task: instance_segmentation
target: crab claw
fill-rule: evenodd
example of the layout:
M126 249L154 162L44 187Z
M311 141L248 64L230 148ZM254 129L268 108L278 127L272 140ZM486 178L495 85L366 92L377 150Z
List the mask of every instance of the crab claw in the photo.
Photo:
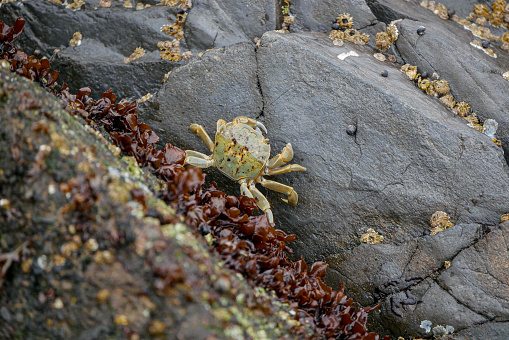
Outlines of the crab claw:
M267 129L266 128L262 123L257 121L256 124L257 127L262 129L264 132L265 133L267 133Z

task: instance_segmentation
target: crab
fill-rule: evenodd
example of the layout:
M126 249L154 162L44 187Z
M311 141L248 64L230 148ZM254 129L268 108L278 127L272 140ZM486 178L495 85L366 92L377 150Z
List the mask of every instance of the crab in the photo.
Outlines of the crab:
M299 197L293 187L274 181L265 179L264 175L275 175L295 171L306 171L306 167L296 164L287 164L293 157L293 150L290 142L285 146L280 154L270 158L270 145L261 130L267 133L266 127L255 119L239 116L229 123L222 119L217 120L217 128L214 143L201 124L191 124L190 129L202 139L212 154L210 156L193 150L186 150L185 163L202 168L215 167L228 177L240 184L241 194L255 199L257 205L267 216L270 223L274 223L270 204L266 198L255 186L259 183L264 187L287 195L287 199L281 198L284 202L290 205L296 205Z

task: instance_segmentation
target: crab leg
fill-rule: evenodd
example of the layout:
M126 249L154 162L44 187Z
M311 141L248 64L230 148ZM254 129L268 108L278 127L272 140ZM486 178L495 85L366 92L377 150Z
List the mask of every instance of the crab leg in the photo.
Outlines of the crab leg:
M189 164L200 168L215 167L215 162L213 158L202 153L196 151L190 150L186 150L185 164Z
M262 123L257 121L257 120L243 116L238 116L240 117L236 117L233 121L234 122L242 123L254 128L255 127L257 127L264 131L266 133L267 133L267 129L266 128Z
M193 132L199 136L203 141L206 145L210 152L213 152L214 146L214 144L210 137L207 133L202 125L196 124L191 124L190 128L192 132Z
M257 201L256 203L257 205L267 216L269 223L274 223L273 216L272 212L270 208L270 204L264 195L255 187L255 183L251 182L249 189L254 197Z
M254 181L250 181L249 185L246 180L239 180L238 182L241 187L241 194L257 200L256 204L267 216L269 223L273 223L273 215L268 201L265 197L255 186Z
M267 166L267 167L272 168L280 167L290 161L293 157L293 150L292 146L289 142L283 149L281 153L275 156L268 161Z
M247 181L245 180L239 180L238 183L240 184L241 188L241 194L248 197L253 198L254 198L249 189L247 185Z
M297 204L298 200L298 196L295 190L291 187L275 181L267 180L263 178L261 178L260 183L262 186L268 189L283 193L288 195L288 199L281 199L287 204L295 206Z
M266 170L266 174L269 175L277 175L289 172L296 171L304 171L308 170L304 167L300 165L296 164L290 164L280 168L271 169L273 168L267 168Z

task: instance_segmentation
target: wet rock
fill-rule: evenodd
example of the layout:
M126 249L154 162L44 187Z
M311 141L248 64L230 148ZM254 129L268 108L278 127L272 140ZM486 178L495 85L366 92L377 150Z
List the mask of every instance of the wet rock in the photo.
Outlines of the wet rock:
M40 50L40 55L51 59L52 67L60 72L60 80L68 83L73 93L82 87L91 86L95 98L111 87L118 98L139 98L150 92L156 92L160 87L164 75L179 63L173 63L161 59L157 46L158 41L172 40L173 38L160 31L161 26L175 22L177 7L155 6L141 10L132 8L116 7L108 8L85 6L80 10L73 11L55 3L47 1L29 1L17 4L10 3L0 6L0 16L11 25L18 16L30 19L25 26L25 33L20 38L20 45L30 55L36 50ZM146 49L146 54L133 62L127 64L122 61L138 47ZM82 41L79 46L69 47L69 43L75 31L82 34ZM181 50L186 51L185 41L181 41ZM55 49L61 50L54 54Z
M256 37L260 37L264 32L276 29L278 25L278 20L277 13L280 9L279 1L271 0L266 1L262 0L240 1L233 0L211 1L198 0L193 2L193 6L188 15L184 29L186 40L191 50L196 53L208 49L222 47L235 44L241 42L252 41Z
M438 210L454 212L455 224L482 221L495 223L506 207L504 202L508 201L507 189L500 189L500 182L505 187L508 174L501 150L486 136L465 125L465 121L449 112L437 100L422 93L399 70L391 68L391 77L385 78L379 76L380 63L373 58L369 48L346 44L342 47L333 46L327 36L319 34L304 34L284 35L270 32L265 34L258 52L259 77L264 100L264 122L269 128L269 138L274 149L279 150L288 142L292 143L295 153L294 161L308 168L306 173L290 174L274 178L295 187L300 196L299 206L289 208L277 199L278 195L269 192L278 225L286 225L299 235L297 248L301 254L315 258L320 255L334 254L356 245L361 234L370 227L381 233L387 242L404 242L420 235L434 212ZM357 124L356 139L341 133L349 124ZM479 172L474 178L480 178L479 183L464 175L463 169ZM351 50L359 54L341 61L336 57ZM289 56L283 60L279 55Z
M201 124L213 139L215 133L217 120L221 118L228 121L238 116L258 117L262 112L263 104L256 73L256 58L254 44L246 42L207 52L202 57L193 59L188 64L173 71L157 95L148 102L140 105L139 114L142 120L148 123L164 142L169 142L184 149L191 149L203 152L208 152L203 141L190 130L189 126L193 123ZM229 184L230 180L224 181Z
M435 72L442 78L448 81L453 95L457 101L465 101L469 103L476 114L483 119L495 119L499 124L498 136L501 141L505 151L505 157L509 162L509 117L505 113L509 103L509 83L501 75L509 69L509 53L499 48L494 49L499 58L493 58L469 44L474 39L481 40L452 20L444 20L418 4L406 3L396 0L381 0L372 2L373 13L381 20L393 20L397 18L409 18L397 24L401 34L396 42L396 48L405 62L416 66L430 74ZM473 4L478 2L469 1L462 5L454 5L457 9L457 14L464 18L473 9ZM415 31L422 25L426 26L426 34L419 37ZM436 51L447 51L448 58L443 58L443 54ZM500 42L492 42L492 46L500 46ZM497 29L488 25L495 34Z

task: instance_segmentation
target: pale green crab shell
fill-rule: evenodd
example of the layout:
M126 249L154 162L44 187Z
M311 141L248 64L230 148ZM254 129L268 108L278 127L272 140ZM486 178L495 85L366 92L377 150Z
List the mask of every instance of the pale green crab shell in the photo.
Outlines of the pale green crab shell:
M270 146L265 138L259 130L256 130L246 124L230 122L222 126L217 132L215 138L215 145L213 153L213 157L217 168L229 177L237 181L243 179L255 179L263 169L270 156Z

